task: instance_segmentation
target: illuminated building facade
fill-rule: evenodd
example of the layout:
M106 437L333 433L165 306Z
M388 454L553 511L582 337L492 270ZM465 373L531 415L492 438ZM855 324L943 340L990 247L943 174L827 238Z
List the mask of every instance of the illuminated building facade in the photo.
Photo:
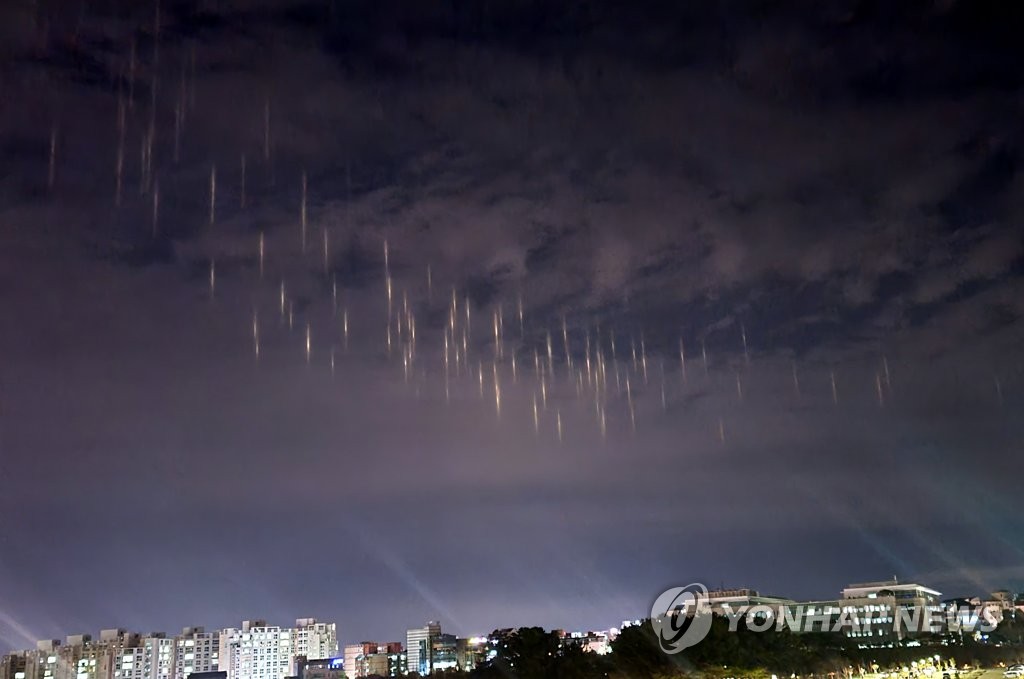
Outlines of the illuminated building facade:
M179 636L175 637L175 648L174 679L187 679L191 675L197 673L215 672L219 670L219 631L206 632L203 627L185 627Z
M406 646L408 671L426 675L431 672L431 654L434 638L441 636L441 628L439 623L435 621L429 621L425 627L407 630Z
M0 679L184 679L204 673L224 671L227 679L281 679L293 673L295 658L305 652L329 658L337 656L336 624L306 618L297 620L295 628L272 627L261 621L243 623L241 628L207 632L201 627L185 627L179 635L171 637L158 633L145 636L120 629L103 630L96 640L90 635L72 635L64 641L46 640L38 642L36 648L7 655L0 662Z
M292 633L289 629L276 626L269 626L263 619L254 621L243 621L240 629L228 628L221 631L219 639L219 650L220 670L227 672L228 679L283 679L292 673Z
M291 654L293 658L302 656L311 660L327 659L337 657L339 652L336 623L323 623L314 618L301 618L296 620L291 636L292 643Z

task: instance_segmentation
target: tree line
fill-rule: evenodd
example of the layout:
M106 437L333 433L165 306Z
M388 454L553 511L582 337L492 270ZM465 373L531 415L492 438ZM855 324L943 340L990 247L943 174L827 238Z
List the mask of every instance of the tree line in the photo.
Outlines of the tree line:
M1024 660L1024 624L1012 619L1003 623L983 641L968 635L937 635L916 638L920 645L865 649L857 648L857 641L840 634L820 632L793 633L787 630L754 633L741 621L735 631L729 631L727 619L715 616L706 639L672 656L663 652L650 621L623 629L611 645L612 652L604 656L589 652L540 627L526 627L513 630L497 630L490 635L495 653L493 659L469 671L448 670L430 675L442 679L675 679L685 677L708 679L769 679L774 675L780 679L847 679L879 671L889 671L906 666L918 659L940 655L942 667L990 666Z

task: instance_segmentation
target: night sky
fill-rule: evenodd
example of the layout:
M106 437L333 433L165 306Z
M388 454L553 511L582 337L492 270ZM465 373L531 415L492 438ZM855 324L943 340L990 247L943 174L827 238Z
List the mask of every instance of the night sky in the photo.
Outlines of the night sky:
M912 577L953 597L1024 585L1024 362L1024 41L1024 12L1013 2L505 2L5 0L0 17L0 650L109 626L173 632L185 625L227 626L257 616L284 625L303 615L338 621L340 642L397 638L429 618L462 635L523 624L603 629L645 614L662 589L695 581L797 597L830 598L849 582Z

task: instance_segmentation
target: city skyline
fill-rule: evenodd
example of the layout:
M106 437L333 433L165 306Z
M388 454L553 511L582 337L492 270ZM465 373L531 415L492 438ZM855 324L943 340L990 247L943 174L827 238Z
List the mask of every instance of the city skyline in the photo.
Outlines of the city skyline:
M772 651L742 653L710 635L711 653L723 653L715 663L761 663L775 667L846 666L848 675L878 672L879 661L889 664L907 657L908 650L923 662L950 669L966 659L1013 659L1021 644L1020 616L1024 614L1024 593L1000 590L982 596L942 598L942 593L923 584L892 579L846 584L835 598L802 601L745 588L716 590L699 583L673 587L657 595L648 617L622 620L621 626L587 630L545 629L534 624L518 628L498 626L487 634L464 638L446 631L436 619L406 630L405 641L361 641L352 645L339 640L337 622L298 617L291 628L261 620L243 620L239 626L208 630L202 626L183 627L180 634L131 632L123 628L101 629L98 635L76 634L60 640L41 639L31 647L0 655L0 679L339 679L365 677L430 676L451 671L488 675L517 672L520 665L541 664L525 671L531 676L549 676L551 666L573 666L597 676L608 676L603 668L617 667L644 676L644 666L673 664L664 658L703 642L714 627L721 634L751 635L779 634L779 639L756 644ZM793 635L809 634L803 643L792 640ZM646 659L636 663L639 648Z
M363 644L401 644L406 647L406 641L414 632L422 635L415 638L436 636L449 629L449 623L435 618L426 621L426 627L405 627L384 635L360 634L349 631L353 626L351 621L342 622L342 637L337 634L338 617L328 616L324 618L295 618L295 628L284 628L262 618L245 619L239 627L204 624L182 627L181 638L192 638L196 635L232 633L254 626L286 630L290 632L293 645L293 655L301 655L309 660L342 656L347 647ZM789 593L758 589L747 586L720 587L709 590L711 608L719 613L719 605L733 606L785 602L796 603L821 603L830 599L832 594L840 593L840 599L857 590L876 591L889 585L899 588L922 587L944 601L976 598L981 602L997 601L1019 607L1024 606L1024 591L1014 594L1013 590L1001 589L985 592L962 592L950 594L929 590L925 584L895 578L891 580L880 580L850 583L831 592L811 597L793 596ZM529 621L519 624L497 621L492 625L474 630L458 630L456 635L462 638L485 636L496 630L538 625L548 629L574 633L614 630L623 624L643 619L649 615L650 601L639 606L642 614L634 616L625 610L619 619L599 625L573 625L558 627L544 625L539 621ZM329 627L330 638L336 649L335 655L309 654L307 640L299 641L295 633L302 629L319 629ZM10 648L0 647L0 654L26 650L35 647L36 642L47 642L52 637L41 637L24 647ZM91 636L91 632L76 630L63 634L57 641L83 636ZM102 629L97 631L124 631L129 629L122 625ZM163 636L165 631L153 631L151 635ZM867 595L852 594L858 599ZM1004 593L1008 595L1009 599L1001 600ZM103 634L94 637L99 641Z

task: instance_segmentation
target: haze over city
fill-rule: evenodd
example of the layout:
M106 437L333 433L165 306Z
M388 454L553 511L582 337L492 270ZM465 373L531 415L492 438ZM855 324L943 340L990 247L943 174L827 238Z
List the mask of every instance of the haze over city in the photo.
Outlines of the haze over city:
M663 589L696 581L807 599L835 597L845 584L899 577L957 596L1024 587L1022 497L1024 274L1020 9L989 2L657 3L441 2L24 0L0 5L0 557L0 652L95 629L170 630L312 616L337 622L342 642L393 638L430 619L463 636L523 625L599 630L645 615Z

